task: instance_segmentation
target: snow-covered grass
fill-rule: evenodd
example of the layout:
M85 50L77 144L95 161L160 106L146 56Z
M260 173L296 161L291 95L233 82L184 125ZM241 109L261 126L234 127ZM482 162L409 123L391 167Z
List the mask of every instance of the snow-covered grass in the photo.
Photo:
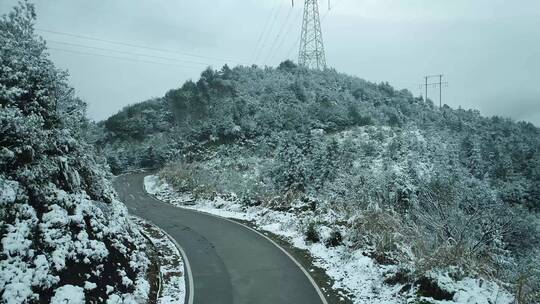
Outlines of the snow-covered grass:
M313 221L314 214L310 211L293 212L273 210L262 206L246 206L239 203L218 197L213 200L201 199L194 200L190 194L177 192L172 187L155 175L145 176L144 182L146 191L161 200L179 207L191 209L219 216L252 222L258 229L270 232L289 241L292 246L308 251L313 258L313 265L325 270L327 275L334 280L333 288L346 290L353 298L353 303L381 303L388 304L409 302L419 300L424 300L431 303L488 303L507 304L512 302L513 297L494 283L470 278L466 278L460 281L454 281L445 274L434 274L432 279L437 281L447 291L454 294L452 301L440 301L416 296L414 288L402 293L400 291L404 286L400 284L390 285L383 282L397 272L397 266L391 265L381 265L371 258L363 250L350 248L347 243L334 247L326 246L324 240L329 237L330 227L319 227L323 241L315 243L306 241L304 228L306 222ZM325 215L317 215L319 220L330 221L337 216L332 211Z
M157 253L156 257L159 259L159 276L161 280L161 286L157 303L160 304L184 304L186 295L186 277L184 274L184 263L181 255L174 242L170 239L168 235L159 228L151 223L136 217L132 217L132 221L138 224L142 232L149 240Z
M443 289L455 292L453 302L460 303L490 304L493 303L513 303L513 297L493 282L487 281L480 279L466 278L457 282L444 273L434 273L433 276L437 281L438 285ZM440 303L452 303L449 301L440 301Z

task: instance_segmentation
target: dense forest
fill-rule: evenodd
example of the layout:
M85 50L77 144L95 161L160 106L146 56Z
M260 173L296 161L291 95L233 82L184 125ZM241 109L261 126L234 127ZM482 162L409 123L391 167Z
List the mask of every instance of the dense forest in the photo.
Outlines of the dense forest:
M27 2L21 2L13 11L0 19L0 279L0 303L132 303L145 301L149 295L146 275L148 259L144 250L144 240L129 219L125 206L116 199L116 195L108 181L111 176L105 160L97 155L92 145L87 142L87 131L90 125L85 116L85 104L75 96L72 88L67 85L67 73L56 68L49 58L45 42L34 33L35 7Z
M314 213L305 223L307 238L321 242L318 226L333 226L332 238L324 241L330 246L344 242L351 247L367 249L377 261L400 266L399 281L419 282L424 274L437 269L450 272L456 276L472 275L495 280L513 291L521 303L534 302L539 293L540 203L540 130L532 124L499 117L484 117L477 111L434 106L432 101L413 96L409 91L395 89L387 83L375 84L328 69L323 71L307 70L287 60L276 68L244 67L205 70L198 81L189 81L160 98L129 106L110 118L93 126L93 140L107 157L113 172L117 173L136 168L165 168L159 173L179 190L192 192L201 197L224 195L249 205L262 205L285 210L302 203ZM330 224L323 215L330 212L338 215Z

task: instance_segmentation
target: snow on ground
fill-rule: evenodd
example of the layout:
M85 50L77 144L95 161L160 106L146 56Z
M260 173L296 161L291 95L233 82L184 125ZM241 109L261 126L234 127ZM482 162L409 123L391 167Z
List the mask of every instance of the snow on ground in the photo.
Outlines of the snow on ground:
M461 303L480 304L503 303L513 303L514 298L504 290L494 283L480 279L466 278L458 282L456 282L450 278L447 274L435 273L431 276L435 278L442 289L455 291L454 302ZM453 303L449 301L438 301L438 303Z
M34 208L28 204L10 205L10 208L19 208L20 218L11 225L5 225L6 232L2 237L0 254L4 256L0 261L0 288L1 302L10 303L25 303L39 300L39 290L49 288L59 283L61 278L53 273L64 271L68 262L80 259L86 264L105 261L109 255L103 236L122 235L136 243L127 232L132 225L128 220L126 207L116 200L109 204L105 204L89 200L85 195L68 193L59 189L53 194L59 203L50 206L48 212L43 213L40 221ZM145 277L147 262L146 256L141 251L134 251L129 258L133 268L141 270L135 281L124 282L125 286L134 286L135 291L131 294L124 294L116 290L111 290L111 297L116 297L126 303L140 303L148 298L148 283ZM84 289L80 286L64 285L55 290L51 303L85 303ZM0 187L0 207L4 207L8 203L13 203L18 183L6 183ZM93 230L100 235L99 239L91 239L84 228L73 238L70 227L75 226L84 227L85 215L92 214ZM51 248L51 252L40 254L32 248L34 233L39 228L42 245ZM73 205L73 212L71 216L60 204ZM95 283L87 281L85 286L89 289L95 288ZM116 245L119 250L125 250L121 243ZM97 268L96 272L103 271Z
M146 191L161 200L183 208L191 209L228 218L251 221L259 228L285 238L296 248L307 250L314 259L314 265L325 270L328 276L334 280L333 288L346 290L354 297L353 301L358 304L365 303L391 304L408 302L404 296L399 294L402 285L391 286L384 283L385 273L391 273L395 266L385 266L377 264L374 260L364 255L361 250L352 250L345 246L327 247L321 243L310 243L305 240L302 222L305 218L294 213L272 210L261 206L248 207L235 202L227 201L219 197L213 200L198 200L194 201L191 195L178 193L172 187L155 175L151 175L144 178L144 184ZM435 277L447 291L456 292L453 301L436 301L429 298L430 303L476 303L507 304L512 303L513 297L494 283L469 278L456 282L441 274Z
M65 285L56 289L56 290L54 295L51 300L51 304L81 304L85 303L84 289L80 287L71 285Z
M184 263L181 254L173 241L158 227L148 222L136 217L132 217L132 221L138 224L144 234L150 241L157 251L160 263L159 267L161 282L161 289L158 298L158 304L184 304L186 295L186 277L184 274Z

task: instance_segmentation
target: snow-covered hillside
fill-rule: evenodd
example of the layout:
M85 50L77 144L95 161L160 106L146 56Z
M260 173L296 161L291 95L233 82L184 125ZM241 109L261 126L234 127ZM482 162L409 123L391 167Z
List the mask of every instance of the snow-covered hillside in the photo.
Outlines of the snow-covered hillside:
M188 81L159 98L129 106L95 127L95 144L102 148L112 168L119 172L128 168L164 168L159 174L178 191L191 193L199 198L226 197L245 207L262 206L275 211L285 211L291 208L314 212L302 224L302 231L309 240L317 244L330 227L332 236L331 245L348 242L348 246L363 250L380 265L394 265L400 269L391 282L405 282L441 299L450 297L439 291L429 278L434 272L451 273L453 278L480 280L494 282L511 292L519 303L536 303L540 295L540 129L527 122L517 122L501 117L484 117L479 111L441 106L405 90L398 90L386 83L374 83L330 69L310 70L285 60L277 67L238 66L204 70L197 81ZM323 216L328 212L335 212L332 221Z
M192 209L224 217L253 222L261 230L271 232L289 241L294 247L306 250L314 257L314 265L323 269L334 281L333 288L347 291L354 303L393 304L402 303L416 299L423 300L427 303L511 304L514 299L512 295L493 282L466 277L458 280L449 277L448 273L438 272L429 273L429 279L437 284L450 295L448 300L438 300L427 297L423 298L416 296L418 286L412 289L404 289L407 283L388 284L389 280L399 272L399 268L395 265L382 265L369 256L368 252L359 248L353 248L351 243L346 241L338 246L328 246L332 236L332 227L328 226L318 227L321 237L321 242L313 242L306 240L304 229L304 223L308 221L335 223L339 220L339 216L330 210L324 214L316 214L309 210L300 211L300 208L279 211L261 206L246 206L234 201L225 200L220 197L210 200L202 199L194 200L190 193L180 193L176 191L165 181L155 175L145 176L145 188L147 192L164 201L179 207ZM344 238L347 238L347 231L343 229Z
M35 19L34 7L26 2L22 3L0 20L0 281L0 303L140 303L147 300L149 287L145 276L148 260L144 251L144 241L136 228L129 218L125 206L117 200L108 180L108 170L103 161L95 155L93 147L85 143L84 132L86 125L83 103L73 95L73 90L66 83L66 73L57 69L50 60L43 40L34 34L33 26Z

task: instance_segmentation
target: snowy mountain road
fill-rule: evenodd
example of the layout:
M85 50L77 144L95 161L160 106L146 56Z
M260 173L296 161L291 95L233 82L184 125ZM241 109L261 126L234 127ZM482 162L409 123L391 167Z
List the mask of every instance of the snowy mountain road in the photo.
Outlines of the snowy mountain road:
M246 227L230 221L198 212L180 208L161 202L145 192L143 185L144 172L116 177L114 184L121 199L127 206L131 213L150 221L162 228L182 246L190 263L194 284L193 303L208 304L255 304L278 304L282 303L301 304L313 304L324 303L315 288L301 268L279 248L263 236Z

